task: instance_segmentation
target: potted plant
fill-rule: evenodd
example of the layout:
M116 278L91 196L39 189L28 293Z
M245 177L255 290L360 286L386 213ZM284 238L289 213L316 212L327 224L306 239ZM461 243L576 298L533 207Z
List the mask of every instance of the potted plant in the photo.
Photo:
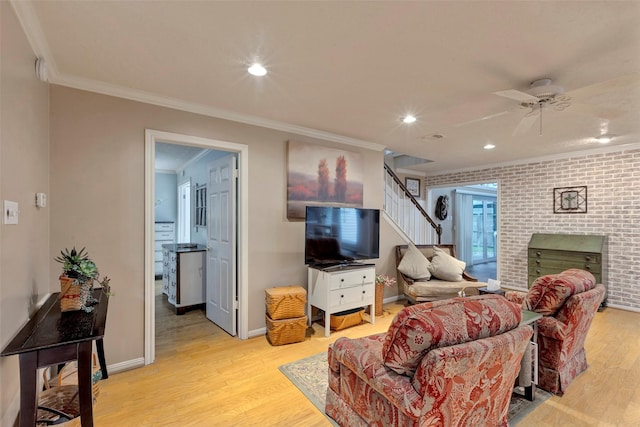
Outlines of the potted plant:
M83 309L85 311L89 312L93 309L90 305L96 302L92 295L93 286L94 280L99 282L102 286L105 293L109 294L109 280L106 276L100 281L97 267L83 247L79 252L74 246L70 251L66 248L60 253L62 254L54 259L62 264L62 273L60 277L61 289L60 300L61 298L61 311L71 311Z

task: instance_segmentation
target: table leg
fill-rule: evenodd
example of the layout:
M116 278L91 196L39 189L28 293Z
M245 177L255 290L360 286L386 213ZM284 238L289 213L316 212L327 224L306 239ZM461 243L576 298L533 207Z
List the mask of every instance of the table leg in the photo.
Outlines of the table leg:
M91 341L87 341L78 344L77 360L78 364L78 378L79 396L81 423L81 427L93 427L93 417L92 374L92 345Z
M325 312L325 337L329 337L330 335L330 319L331 315L327 312Z
M20 388L21 392L20 397L20 427L33 427L36 421L37 407L36 378L37 368L38 352L21 353L19 357L20 371Z
M96 340L96 346L98 358L101 370L102 378L102 379L106 379L108 378L108 374L106 362L104 352L104 348L103 339L100 339Z

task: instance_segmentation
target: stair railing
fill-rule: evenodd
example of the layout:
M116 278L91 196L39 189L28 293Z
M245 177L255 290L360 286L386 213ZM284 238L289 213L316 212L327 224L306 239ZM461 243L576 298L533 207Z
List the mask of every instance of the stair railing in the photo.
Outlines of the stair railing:
M384 164L385 174L385 180L384 189L385 193L384 202L384 210L393 220L400 229L412 240L414 244L433 244L434 236L434 231L438 245L441 241L442 227L434 222L417 200L408 190L401 180L387 164Z

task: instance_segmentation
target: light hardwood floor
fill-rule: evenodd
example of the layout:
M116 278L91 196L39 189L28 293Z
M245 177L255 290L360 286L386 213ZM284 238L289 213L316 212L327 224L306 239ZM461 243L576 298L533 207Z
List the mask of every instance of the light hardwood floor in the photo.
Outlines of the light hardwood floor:
M367 323L324 337L323 329L316 323L303 343L272 347L263 336L242 341L229 336L205 318L202 311L193 311L179 317L172 314L164 298L157 296L157 317L156 362L150 366L112 375L100 384L101 390L94 412L95 426L330 426L329 422L278 369L280 365L324 351L328 345L341 336L354 337L385 331L396 312L404 306L400 302L385 305L385 315L376 318L375 326ZM640 314L608 308L596 315L586 343L589 369L577 378L563 397L553 397L544 402L520 423L518 427L563 426L640 426ZM118 331L107 330L108 335Z

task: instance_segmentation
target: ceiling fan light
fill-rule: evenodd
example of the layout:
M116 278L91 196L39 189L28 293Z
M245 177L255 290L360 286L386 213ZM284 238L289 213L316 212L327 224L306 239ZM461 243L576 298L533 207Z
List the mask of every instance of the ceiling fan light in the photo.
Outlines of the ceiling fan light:
M552 84L552 80L548 78L537 80L532 82L527 92L529 94L538 98L552 98L565 92L562 86Z

